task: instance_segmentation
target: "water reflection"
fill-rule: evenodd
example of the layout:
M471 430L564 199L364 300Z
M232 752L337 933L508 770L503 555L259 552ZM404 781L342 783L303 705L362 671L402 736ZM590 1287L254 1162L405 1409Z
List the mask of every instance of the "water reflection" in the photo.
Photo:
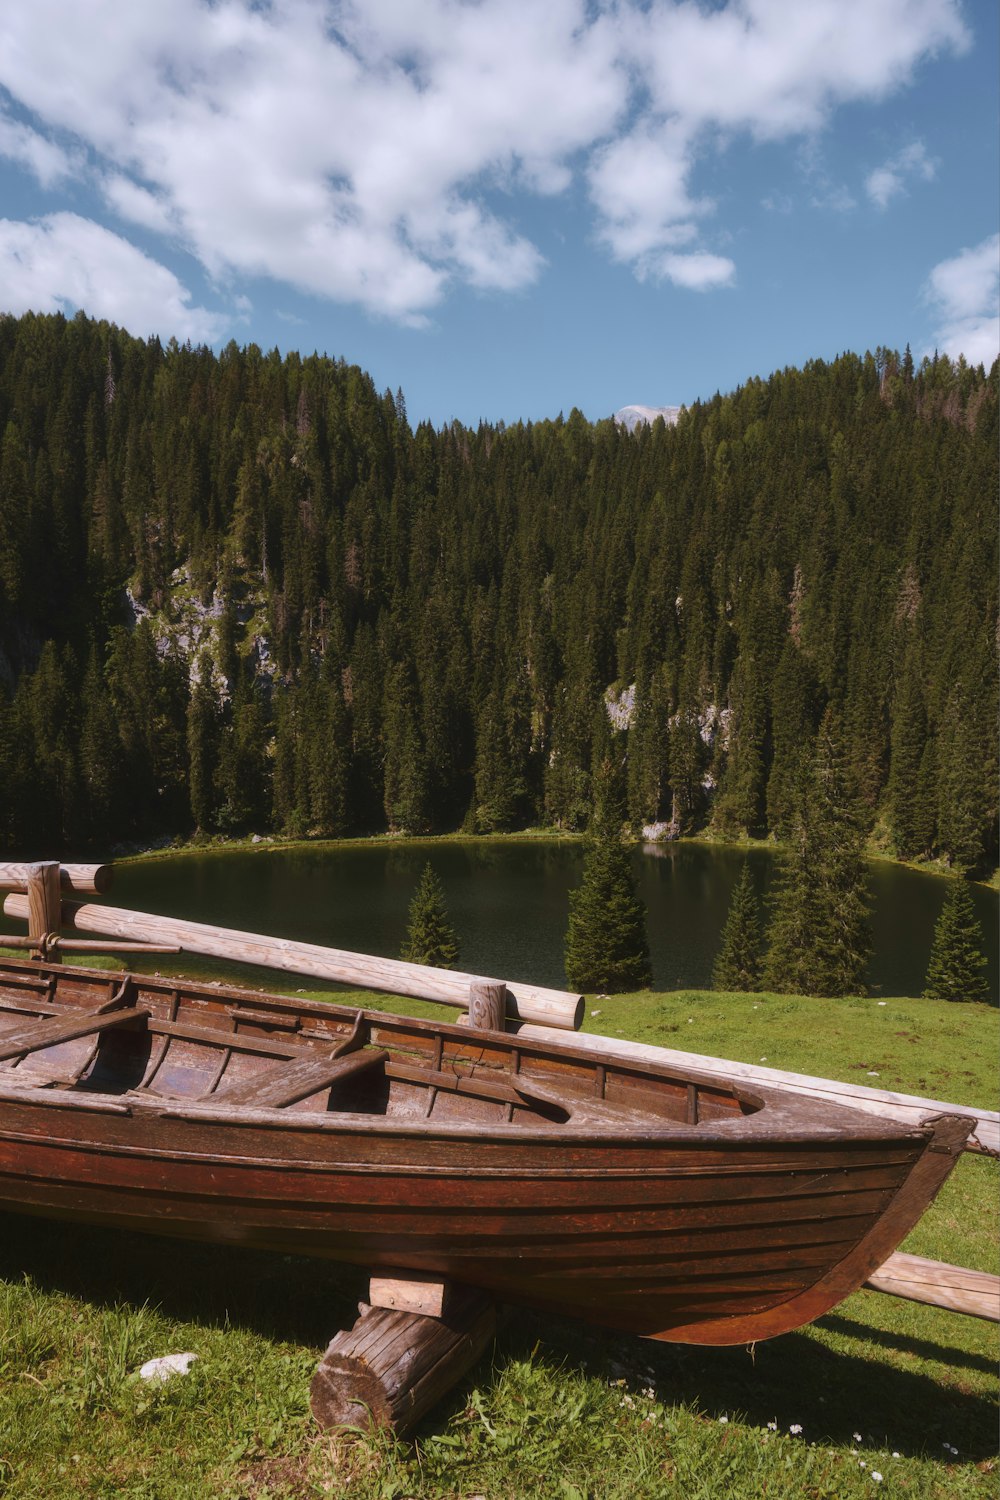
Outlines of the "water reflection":
M562 987L562 958L570 889L579 882L583 851L578 843L556 840L405 842L190 855L118 867L111 900L114 904L389 956L398 955L416 882L428 859L440 878L460 942L462 967L470 971ZM647 911L655 986L665 989L708 986L731 896L745 862L749 861L759 898L765 902L778 864L773 851L686 843L643 847L632 855ZM883 994L918 995L922 990L933 930L948 884L939 878L878 861L869 866L874 947L868 985ZM993 993L998 981L997 893L976 886L973 897L989 960Z

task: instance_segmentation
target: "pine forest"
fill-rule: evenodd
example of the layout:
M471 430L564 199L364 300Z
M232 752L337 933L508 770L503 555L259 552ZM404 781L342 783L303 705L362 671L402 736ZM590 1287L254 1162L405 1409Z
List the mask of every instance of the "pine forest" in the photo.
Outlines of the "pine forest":
M634 433L578 414L533 424L411 428L402 393L379 393L362 369L325 357L160 345L87 317L0 317L0 837L10 853L38 857L197 834L320 836L587 827L593 811L591 768L611 740L627 822L634 834L788 838L824 715L836 717L842 758L870 844L908 859L940 858L967 873L997 864L997 373L881 349L762 378Z

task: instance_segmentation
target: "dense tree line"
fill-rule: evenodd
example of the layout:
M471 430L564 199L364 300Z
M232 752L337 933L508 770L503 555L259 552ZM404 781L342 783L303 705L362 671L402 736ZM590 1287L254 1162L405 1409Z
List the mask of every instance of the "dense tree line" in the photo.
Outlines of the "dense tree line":
M610 730L628 823L787 838L795 828L800 780L825 714L834 714L865 832L908 859L940 854L965 870L996 862L997 373L882 351L783 371L634 434L581 416L516 426L410 427L402 394L379 393L361 369L324 357L145 343L104 322L29 315L0 318L0 832L6 849L38 854L188 832L335 834L376 830L513 829L537 822L585 828L594 802L591 771Z

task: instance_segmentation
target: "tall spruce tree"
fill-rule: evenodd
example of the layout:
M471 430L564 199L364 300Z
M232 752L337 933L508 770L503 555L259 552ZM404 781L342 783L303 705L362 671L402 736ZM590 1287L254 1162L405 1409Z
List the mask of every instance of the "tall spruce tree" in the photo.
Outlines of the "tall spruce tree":
M734 891L722 937L722 945L712 972L712 984L717 990L743 992L759 990L761 986L762 926L760 908L755 893L749 862L744 862L742 873Z
M984 1002L990 999L985 972L987 961L981 947L982 935L975 914L970 891L963 880L955 880L946 896L936 925L923 994L925 998L955 1002L974 1001Z
M762 978L764 988L786 993L835 996L861 992L871 944L868 916L863 821L848 771L837 716L829 709L821 723L809 772L803 779L789 852L780 875L767 932L767 951Z
M459 948L454 928L449 920L442 886L429 861L425 866L409 909L407 931L401 950L401 958L408 962L448 969L454 969L459 959Z
M639 896L628 853L621 840L623 813L620 770L615 763L615 747L609 730L594 728L595 763L592 769L593 813L585 846L581 885L570 893L570 913L565 946L565 970L568 983L575 989L597 992L616 993L649 987L652 978L644 906ZM606 707L602 701L598 713L607 725Z

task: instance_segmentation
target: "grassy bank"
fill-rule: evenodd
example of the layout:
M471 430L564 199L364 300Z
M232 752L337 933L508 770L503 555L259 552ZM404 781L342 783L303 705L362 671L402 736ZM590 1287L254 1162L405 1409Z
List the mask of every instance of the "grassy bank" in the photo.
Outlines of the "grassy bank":
M199 855L282 850L333 848L379 845L490 843L504 844L553 840L569 843L581 843L585 835L542 825L510 833L469 834L461 830L441 834L412 836L386 833L338 838L296 839L275 835L256 838L252 835L235 838L217 835L175 840L163 845L115 855L113 862L118 864L165 859L180 855ZM871 841L865 851L868 861L893 864L922 873L949 878L965 878L942 860L918 861L897 858L881 841ZM725 838L707 831L672 841L670 846L691 844L717 847L778 852L785 847L773 839ZM999 868L979 882L993 889L1000 889L1000 872Z
M713 1350L645 1343L518 1311L502 1330L495 1352L425 1421L412 1445L363 1438L331 1440L314 1432L308 1413L308 1378L334 1330L352 1321L365 1278L354 1271L227 1248L208 1249L0 1215L0 1494L21 1497L296 1497L350 1494L358 1500L437 1496L544 1497L725 1496L834 1497L885 1494L950 1500L998 1493L995 1433L997 1327L869 1292L860 1292L811 1327L749 1349ZM824 1001L791 997L682 992L589 1000L586 1028L702 1052L993 1108L998 1012L906 999ZM998 1164L967 1155L905 1247L917 1253L995 1271ZM155 1390L136 1380L134 1371L154 1354L197 1352L191 1373ZM434 1009L400 1001L399 1010Z

